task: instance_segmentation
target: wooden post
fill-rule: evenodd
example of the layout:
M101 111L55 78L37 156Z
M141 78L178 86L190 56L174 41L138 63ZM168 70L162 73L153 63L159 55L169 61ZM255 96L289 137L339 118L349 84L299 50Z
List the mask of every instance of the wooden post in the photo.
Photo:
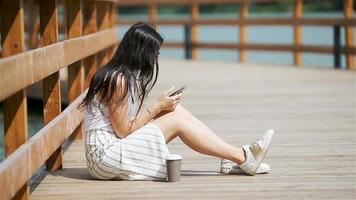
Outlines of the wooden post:
M97 1L85 0L82 2L84 3L83 7L84 13L83 13L84 18L83 31L84 35L89 35L87 34L95 33L97 30L97 9L96 7ZM96 59L97 61L97 55L95 54L93 55L88 57L83 60L84 69L85 75L84 88L88 88L90 83L90 81L95 72L97 68L97 64Z
M199 54L199 49L195 46L199 41L199 29L197 24L195 23L193 23L191 27L191 37L192 59L197 59L200 57ZM194 22L198 20L199 18L199 3L197 2L195 2L191 4L190 11L190 16L192 21Z
M341 40L340 27L339 25L335 25L334 28L334 32L333 36L334 40L334 68L337 69L341 69Z
M97 23L98 31L101 31L109 28L110 26L110 17L112 17L108 14L110 14L109 9L109 2L102 1L98 1L97 4Z
M110 26L109 4L109 2L102 1L98 1L97 4L97 23L98 31L101 31L109 28ZM109 58L108 56L109 52L110 49L108 48L98 53L97 62L97 66L100 67L107 63Z
M116 23L116 17L117 15L116 10L116 6L114 2L109 2L109 15L110 27L114 27Z
M116 22L117 14L116 4L114 2L110 2L109 6L110 16L110 28L112 28L116 26ZM114 45L113 47L112 45L110 52L109 50L109 55L108 55L110 59L114 54L116 50L117 46L118 45Z
M156 26L158 15L158 6L156 0L152 0L149 6L149 21L155 28Z
M301 18L302 18L303 14L303 0L295 0L294 11L294 22L295 20L294 29L294 45L295 47L299 47L302 43L302 28L300 25L296 24L296 21ZM297 50L293 52L294 58L294 64L298 66L299 65L301 65L302 61L302 57L301 53Z
M5 156L7 157L12 153L27 140L28 136L27 111L26 89L23 89L4 100L4 120L5 136L4 140L5 146ZM2 57L6 57L23 52L25 48L24 39L24 21L23 4L22 0L1 0L1 35ZM27 182L15 195L14 199L29 199L29 188L28 190Z
M3 0L0 0L0 20L2 19L2 15L3 9L2 11ZM2 46L2 41L1 37L2 37L0 33L0 41L1 43L0 48ZM0 59L2 56L2 50L0 49ZM1 21L0 24L0 31L2 31L1 25Z
M244 46L247 42L248 39L247 24L245 21L248 17L248 0L244 0L240 5L239 18L240 16L241 23L239 27L239 42L242 47L239 53L239 58L240 62L246 62L247 60L247 51L246 51Z
M191 26L189 25L185 25L184 28L184 41L185 55L185 59L192 59L192 33Z
M56 0L39 0L40 20L40 29L41 39L43 46L46 46L58 42L58 20L57 13ZM43 81L43 86L44 120L44 124L48 123L58 115L60 114L61 110L61 104L60 81L60 76L58 71L47 77ZM50 157L46 162L47 166L47 170L53 171L55 170L62 169L63 157L62 147L59 147Z
M81 0L75 0L77 1L70 0L66 0L65 4L66 6L66 27L67 39L78 37L82 35L82 13ZM84 69L82 66L82 61L80 60L68 66L68 96L69 102L73 102L83 91L84 83ZM83 130L83 123L81 123L73 133L71 139L82 139L84 131Z
M25 3L28 15L28 19L27 24L28 22L28 28L27 32L29 36L27 42L29 49L34 49L38 47L39 41L38 34L39 28L39 24L37 19L38 15L38 7L37 0L28 0L23 3Z
M6 156L10 155L13 152L22 144L27 141L27 113L26 94L25 90L23 90L18 92L4 101L4 105L5 137L5 152ZM22 0L3 0L1 24L1 33L2 57L6 57L20 53L24 51L24 24L23 9Z
M354 42L353 33L353 27L351 26L346 26L345 29L345 41L346 47L351 48L355 46ZM354 1L352 0L344 0L344 14L346 19L352 19L354 10L353 9L353 5ZM354 55L349 53L350 54L346 54L346 59L347 69L356 69Z

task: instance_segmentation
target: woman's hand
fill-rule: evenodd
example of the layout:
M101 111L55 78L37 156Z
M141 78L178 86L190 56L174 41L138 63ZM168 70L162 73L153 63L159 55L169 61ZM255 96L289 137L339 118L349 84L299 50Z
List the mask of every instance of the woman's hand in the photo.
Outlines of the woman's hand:
M175 108L179 102L181 97L182 93L180 93L176 95L170 97L169 94L170 94L174 91L174 87L171 88L163 93L156 102L153 106L152 111L154 113L154 117L155 116L162 112L170 112L175 110Z

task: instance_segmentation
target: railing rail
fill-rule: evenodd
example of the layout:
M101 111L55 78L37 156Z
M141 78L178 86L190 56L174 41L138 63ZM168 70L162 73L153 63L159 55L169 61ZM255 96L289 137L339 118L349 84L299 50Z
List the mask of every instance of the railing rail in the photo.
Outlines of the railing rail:
M13 94L19 90L37 82L67 66L109 47L118 42L116 30L114 28L106 30L80 37L78 37L60 42L44 47L32 50L19 54L1 59L0 62L0 87L1 91L0 96L0 101L1 101ZM18 81L14 82L14 77L18 77Z
M346 65L347 69L356 69L354 58L356 53L353 35L353 28L356 27L356 20L353 16L353 0L344 0L344 18L314 18L303 17L303 0L294 0L293 12L293 16L280 18L275 17L251 18L248 17L249 7L249 3L268 2L275 2L279 0L181 0L122 0L117 4L122 7L129 6L148 6L149 12L148 20L155 25L172 26L180 25L185 27L185 36L185 41L181 42L175 42L165 41L164 46L171 48L185 48L185 54L187 59L197 59L199 56L199 50L203 48L224 49L238 50L240 56L239 60L242 62L247 62L247 50L254 50L291 52L293 55L293 63L298 66L302 63L302 52L329 54L334 54L334 64L335 68L340 68L341 63L340 58L343 53L346 57ZM293 44L259 44L248 42L248 34L247 30L249 26L291 26L293 29ZM333 28L337 27L345 29L345 44L343 47L336 42L334 46L326 45L310 45L302 43L302 26L324 26ZM199 42L199 25L227 26L226 25L239 27L239 40L237 44L227 43L219 43ZM238 12L238 18L232 19L200 19L199 5L208 4L224 4L224 3L240 5ZM190 17L187 19L158 19L158 8L162 5L167 5L172 6L177 5L188 6L190 10ZM116 24L125 25L135 24L136 20L125 19L121 19ZM339 41L341 36L335 32L333 41Z
M108 61L113 52L113 48L118 42L117 33L115 27L116 8L113 1L75 0L30 0L26 1L20 0L0 0L2 60L0 58L0 100L4 104L5 149L6 159L0 163L0 199L29 199L28 180L45 164L49 171L62 169L63 156L62 145L66 139L82 139L83 131L83 113L76 108L83 96L90 80L97 67ZM45 126L28 140L27 129L27 108L26 87L42 80L43 86L43 110ZM61 113L61 91L59 75L61 69L68 66L68 96L70 105ZM64 24L66 40L58 42L59 34L59 24ZM65 7L64 22L59 19L57 10L59 6ZM25 30L24 8L27 8L31 16ZM29 50L25 52L25 38L28 34ZM40 39L37 38L39 32ZM39 18L39 22L35 20Z
M1 185L0 190L0 199L9 199L17 196L26 194L18 194L20 188L27 187L26 183L50 157L64 142L67 139L77 130L83 119L83 115L76 107L82 98L84 96L79 96L76 100L71 103L62 113L57 116L38 132L6 158L0 165L0 181Z
M155 25L170 25L174 26L179 25L211 25L218 26L235 25L239 25L243 24L253 26L276 26L274 25L283 26L301 25L308 26L331 26L335 25L344 26L356 26L356 22L355 18L349 19L344 19L342 18L338 19L326 17L320 18L315 17L311 18L304 18L296 19L289 17L282 18L272 17L265 17L263 18L254 18L242 20L243 19L197 19L193 20L189 19L159 19L155 21ZM136 20L124 19L119 19L118 24L128 25L132 24L136 22Z

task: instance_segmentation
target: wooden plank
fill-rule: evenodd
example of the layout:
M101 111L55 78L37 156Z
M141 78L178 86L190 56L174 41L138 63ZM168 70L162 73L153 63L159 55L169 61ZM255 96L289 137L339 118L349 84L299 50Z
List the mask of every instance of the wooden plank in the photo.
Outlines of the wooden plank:
M28 137L27 110L27 105L26 90L21 88L22 89L18 91L4 100L4 133L5 155L7 158L12 154L23 144L25 143ZM22 0L1 0L1 35L2 57L6 57L23 52L25 48L24 39L24 21L23 4ZM17 199L29 199L29 190L27 185L27 181L24 181L17 189L13 191L13 196ZM8 88L8 84L3 86ZM8 73L3 75L9 75Z
M293 31L294 37L294 45L297 47L301 45L302 43L302 28L301 26L296 24L296 25L293 26L294 33ZM295 0L293 17L296 19L300 19L302 17L303 13L303 0ZM293 54L294 60L294 64L298 66L299 65L301 65L302 61L302 56L300 52L296 51Z
M156 0L157 4L162 5L188 5L192 3L205 4L225 4L240 3L244 1L245 0ZM120 6L138 6L149 5L155 0L121 0L118 2ZM286 0L250 0L250 2L277 2L279 1L282 2Z
M110 11L110 26L111 28L116 27L116 23L118 15L117 10L116 4L115 3L111 3L109 4L110 8L109 7ZM117 46L115 45L114 44L111 48L110 55L109 53L109 58L112 58L116 50Z
M0 199L9 199L15 196L15 193L28 181L46 161L53 152L55 152L78 126L83 119L83 113L77 109L78 104L81 102L86 92L81 95L61 113L54 119L47 124L38 132L6 159L0 163Z
M151 2L148 9L149 9L148 14L149 14L148 19L149 17L149 22L154 26L156 27L157 23L156 25L156 21L158 20L158 6L156 2L156 0L155 0Z
M33 49L38 47L39 45L39 40L38 36L39 30L39 24L37 19L39 11L38 10L38 5L36 0L28 0L24 2L25 10L27 10L28 15L27 26L25 25L26 28L25 29L27 28L28 35L26 43L28 47L28 49Z
M101 1L97 2L97 30L100 31L107 29L110 27L110 23L109 6L109 2L99 2Z
M59 71L57 71L42 80L43 90L43 100L44 106L43 110L44 120L44 124L48 123L58 115L60 114L61 110L60 76ZM56 0L39 0L40 20L40 24L41 40L43 45L46 46L58 42L58 21ZM55 170L62 169L63 156L62 147L60 146L51 156L46 163L47 170L53 171Z
M83 28L82 19L82 12L81 1L66 0L65 4L66 8L67 28L67 39L79 37L82 35L82 26ZM68 66L68 98L69 102L73 101L83 92L84 88L84 69L82 65L82 60L80 60ZM71 139L82 139L84 131L83 128L83 123L81 123L72 135Z
M83 1L84 7L84 16L84 22L83 31L84 35L86 35L94 33L97 31L97 8L96 4L98 4L94 1L85 0ZM97 55L95 54L93 55L88 57L83 60L84 69L85 73L84 88L85 88L89 87L90 81L95 72L97 68Z
M109 24L110 24L109 26L110 28L115 27L116 23L116 20L118 16L117 9L116 5L113 3L109 3Z
M295 23L302 25L323 26L332 26L336 25L347 26L356 26L356 19L354 18L345 19L345 18L338 19L332 18L309 18L304 18L297 20Z
M248 33L247 26L245 22L245 21L248 17L248 1L246 0L247 1L243 1L240 5L239 15L241 23L239 25L239 43L240 45L244 45L247 43L248 37ZM241 49L239 52L239 61L242 62L246 62L247 60L247 53L245 49Z
M2 18L3 8L2 10L3 6L3 0L0 0L0 12L1 10L0 15L0 21ZM0 48L0 59L2 56L2 51ZM0 36L0 41L2 45L2 39ZM2 28L0 28L1 33L2 32Z
M67 39L71 39L73 38L80 37L82 34L82 16L81 3L80 1L76 1L66 0L66 7L67 29ZM68 93L69 102L72 102L78 96L82 93L83 89L83 85L84 71L83 69L81 60L78 61L68 66L68 80L69 84Z
M233 26L240 25L243 23L252 26L261 26L259 25L268 26L276 26L274 25L283 26L299 25L312 26L332 26L336 25L347 26L356 26L356 18L345 19L341 18L340 19L330 18L298 18L300 19L286 18L265 17L263 18L251 18L247 19L243 22L242 20L238 19L199 19L195 20L185 19L159 19L156 21L157 25L174 25L172 26L181 25L191 25L196 24L201 25L205 25L224 26L229 25ZM122 19L116 23L118 24L131 25L137 22L137 20Z
M190 6L190 20L194 21L199 19L200 8L199 10L199 3L192 3ZM199 40L199 27L196 25L191 25L191 42L193 43L197 43ZM192 59L198 59L200 56L199 49L194 47L192 47Z
M197 3L201 4L205 3L209 4L213 3L217 3L221 4L226 3L235 3L240 1L238 0L196 0L147 0L149 1L141 0L120 0L119 3L120 6L147 5L151 5L153 1L155 1L160 5L188 5L192 3Z
M116 8L114 3L113 2L109 2L107 3L108 9L108 28L112 28L115 27L116 14L115 9ZM106 50L106 56L107 62L111 59L116 49L116 45L114 45L110 47Z
M4 106L5 145L5 154L10 155L14 151L22 144L27 140L27 115L26 94L25 90L21 90L16 93L4 101ZM8 0L3 0L1 24L1 35L2 57L6 57L20 53L24 51L24 27L23 8L22 1L18 0L14 1ZM12 84L10 82L2 86L7 87ZM3 74L9 76L11 74Z
M26 91L22 90L7 98L4 102L4 121L5 133L4 137L5 151L5 156L6 156L5 160L15 152L19 147L25 143L28 138L27 109L27 104ZM14 191L15 194L14 199L29 199L29 189L26 181L21 186Z
M111 3L109 4L110 16L110 27L115 27L118 16L118 10L115 3Z
M31 31L29 37L30 37L29 41L30 39L30 49L34 49L40 46L41 46L41 45L40 41L41 42L39 38L39 32L40 26L39 21L37 21L33 24L32 33Z
M98 31L101 31L110 28L110 22L109 3L111 2L106 2L102 1L104 2L97 2L97 23ZM110 49L106 49L98 53L97 58L97 67L100 67L107 63L109 58L108 55L110 53Z
M174 42L166 41L163 43L163 47L168 48L184 48L185 46L185 44L181 42Z
M355 46L354 41L353 31L353 27L349 26L346 26L345 29L345 43L347 47L351 48ZM344 0L344 14L346 19L352 19L354 10L354 4L353 6L354 1L352 0ZM347 69L356 69L355 59L354 55L350 54L347 54L346 57L346 61Z
M66 66L86 57L94 54L101 50L109 47L117 43L117 33L115 28L111 29L73 39L67 40L48 46L25 52L18 55L0 59L0 100L1 100L30 85L57 71ZM12 77L18 77L16 82L13 81Z
M197 43L192 45L195 46L199 48L222 49L240 50L242 49L253 50L276 51L286 51L293 52L297 51L314 53L318 53L329 54L333 53L333 47L329 46L321 45L301 45L298 47L293 46L295 45L281 44L255 44L251 43L243 45L227 43L214 43L202 42L197 44ZM162 45L165 47L172 48L183 48L184 44L180 42L166 42ZM347 53L355 55L356 53L356 49L355 47L351 48L344 47L340 49L342 53Z

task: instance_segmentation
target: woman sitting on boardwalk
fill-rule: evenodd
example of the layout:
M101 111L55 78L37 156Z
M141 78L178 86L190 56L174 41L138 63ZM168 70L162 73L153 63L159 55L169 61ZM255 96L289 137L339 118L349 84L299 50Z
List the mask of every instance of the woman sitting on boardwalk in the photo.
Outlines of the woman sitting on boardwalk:
M225 159L222 163L222 172L229 173L236 165L244 172L250 175L268 170L268 165L262 163L270 144L273 133L271 129L263 137L251 144L245 145L241 148L234 147L221 139L211 130L182 106L179 103L182 93L171 96L172 88L163 93L161 97L149 108L142 111L143 102L152 88L156 84L159 69L158 62L159 51L163 42L162 38L151 25L144 23L137 23L131 27L124 36L112 59L106 64L97 70L91 81L88 92L81 105L85 109L84 120L86 156L89 172L96 179L151 180L166 179L166 168L165 157L170 153L166 144L178 136L190 148L201 153Z

